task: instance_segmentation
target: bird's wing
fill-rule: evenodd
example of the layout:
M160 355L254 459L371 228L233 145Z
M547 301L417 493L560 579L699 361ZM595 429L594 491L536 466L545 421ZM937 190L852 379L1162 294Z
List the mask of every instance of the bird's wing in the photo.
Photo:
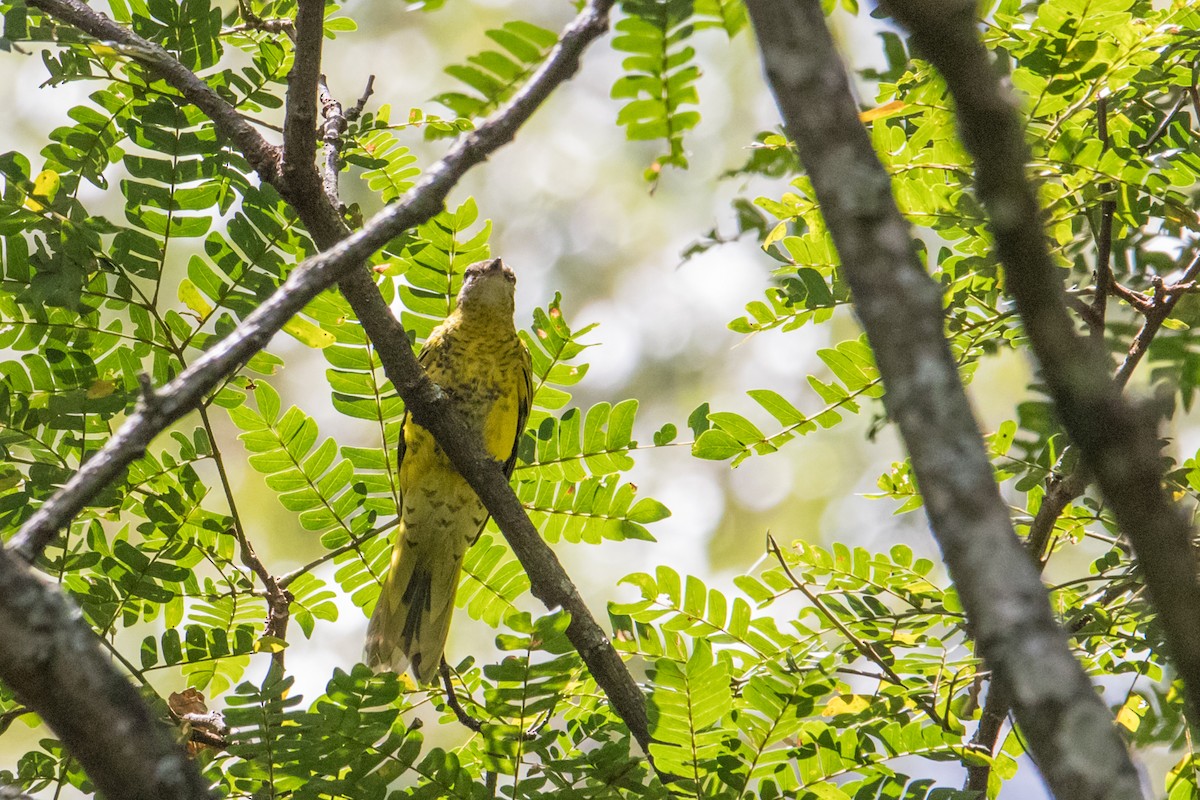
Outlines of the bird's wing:
M517 413L513 445L512 450L504 465L504 472L506 476L511 478L517 458L520 442L530 414L533 393L531 355L525 344L521 341L519 361L519 373L517 389Z
M401 420L400 433L398 437L396 462L397 466L397 471L396 475L398 484L399 500L403 504L403 486L398 481L400 471L406 452L407 446L405 433L409 423L410 415L406 408ZM433 353L442 338L432 335L427 340L418 354L417 359L422 368L427 370ZM399 505L398 509L403 507Z

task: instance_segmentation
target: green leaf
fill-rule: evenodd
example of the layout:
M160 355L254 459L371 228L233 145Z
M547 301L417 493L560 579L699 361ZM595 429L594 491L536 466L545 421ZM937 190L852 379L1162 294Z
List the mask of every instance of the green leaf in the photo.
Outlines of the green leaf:
M629 140L665 140L668 150L657 157L646 173L647 180L656 181L663 166L688 167L682 136L699 122L700 114L680 107L699 103L695 84L701 72L693 62L696 50L685 44L694 29L688 20L693 5L686 0L626 0L621 5L627 16L619 20L614 27L616 34L612 42L614 49L628 55L621 63L625 73L613 86L611 94L614 99L627 100L618 113L617 123L625 128Z
M734 457L743 451L742 443L727 432L719 429L711 429L702 432L692 446L692 453L695 457L710 460L724 460Z

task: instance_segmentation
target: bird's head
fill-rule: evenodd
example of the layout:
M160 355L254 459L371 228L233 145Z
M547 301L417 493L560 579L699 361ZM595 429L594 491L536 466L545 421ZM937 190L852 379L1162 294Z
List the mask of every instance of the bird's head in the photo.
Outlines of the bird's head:
M516 277L512 269L505 265L501 259L496 258L474 263L466 268L457 301L458 308L464 315L499 315L511 318L515 308L514 297Z

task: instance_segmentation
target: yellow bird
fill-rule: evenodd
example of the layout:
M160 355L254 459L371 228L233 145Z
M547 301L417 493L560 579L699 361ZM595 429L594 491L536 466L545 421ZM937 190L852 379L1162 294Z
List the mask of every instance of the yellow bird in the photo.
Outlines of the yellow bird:
M363 660L377 671L389 670L400 673L410 666L419 683L431 681L438 672L448 632L464 554L477 539L488 516L483 505L428 432L406 415L399 444L399 486L401 493L401 514L389 571L368 628ZM429 375L448 395L469 429L480 436L489 454L504 465L506 475L511 475L516 459L516 448L529 414L532 391L530 353L517 334L513 323L515 275L499 258L473 264L466 269L455 310L430 334L418 358Z

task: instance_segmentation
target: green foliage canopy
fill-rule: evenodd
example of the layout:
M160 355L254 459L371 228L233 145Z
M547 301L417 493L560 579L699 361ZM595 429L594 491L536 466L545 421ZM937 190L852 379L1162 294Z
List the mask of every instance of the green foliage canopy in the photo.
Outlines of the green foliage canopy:
M325 553L279 579L301 637L321 638L348 608L369 609L378 594L398 505L394 444L404 407L345 299L330 290L284 328L311 359L324 359L332 407L372 444L342 444L271 386L284 348L265 349L91 503L36 564L74 599L104 645L167 720L159 675L202 691L231 727L225 746L197 754L210 782L228 797L663 797L953 798L960 795L929 762L990 766L990 794L1015 774L1024 748L1019 731L1008 730L994 754L970 747L983 680L953 587L903 545L878 554L844 544L772 546L770 565L724 590L662 564L624 578L641 598L609 606L614 641L647 686L655 773L565 637L566 615L528 613L528 578L494 529L468 554L458 600L462 612L494 628L502 660L454 664L456 698L481 725L452 748L429 746L410 712L432 703L442 723L456 720L446 696L359 667L334 672L322 697L299 697L285 668L249 681L250 663L286 651L287 640L267 633L262 577L247 560L248 531L228 463L243 458ZM0 326L0 517L6 537L109 437L138 399L140 374L161 385L232 328L316 248L294 213L200 113L120 47L94 42L19 1L0 2L8 47L40 48L50 86L86 82L91 92L37 154L2 154ZM1189 107L1200 62L1200 14L1183 2L1157 8L1140 0L1050 0L1027 7L1005 0L986 9L985 40L1021 92L1054 255L1081 305L1091 295L1098 248L1106 247L1130 307L1114 307L1098 328L1115 357L1124 358L1137 325L1136 299L1177 278L1194 248L1199 165ZM544 538L565 548L649 539L669 509L627 480L636 455L676 444L684 427L695 457L741 463L880 407L883 389L866 340L857 336L822 350L805 398L747 386L757 418L702 405L685 421L640 422L638 397L577 407L570 392L587 374L588 328L572 328L557 295L536 310L523 335L534 356L536 402L512 481ZM1023 332L1008 305L943 82L888 32L889 69L865 75L879 91L866 120L901 207L919 231L926 264L945 291L946 332L965 377L996 352L1023 347ZM1181 750L1163 788L1174 800L1200 796L1180 699L1130 559L1102 505L1086 495L1057 518L1050 549L1077 551L1091 567L1052 591L1087 671L1126 693L1113 704L1132 747ZM686 137L701 121L699 40L748 35L739 1L627 0L614 27L623 72L611 88L627 138L662 143L646 179L688 166ZM745 334L826 324L851 299L820 211L781 134L766 130L739 175L774 179L775 194L735 199L739 223L777 263L773 282L729 327ZM554 46L556 34L515 19L485 34L495 46L446 69L464 88L433 97L452 117L415 108L401 126L382 105L352 120L342 139L345 170L386 204L410 189L423 170L405 138L465 131L509 99ZM291 0L230 11L204 0L111 2L113 17L168 50L245 115L280 107L295 51L261 22L294 14ZM467 264L490 255L491 224L470 198L381 249L369 264L417 346L449 310ZM988 446L1023 533L1065 448L1046 400L1034 385ZM1200 383L1200 363L1188 344L1196 307L1186 300L1149 347L1150 373L1187 410ZM88 779L56 740L45 738L0 777L33 793L68 783L89 792ZM880 498L905 513L921 506L906 462L879 478ZM1200 493L1200 464L1188 457L1168 477L1178 495ZM0 733L25 712L19 700L0 685ZM98 213L93 187L117 199L118 213ZM349 17L329 16L327 37L354 30Z

